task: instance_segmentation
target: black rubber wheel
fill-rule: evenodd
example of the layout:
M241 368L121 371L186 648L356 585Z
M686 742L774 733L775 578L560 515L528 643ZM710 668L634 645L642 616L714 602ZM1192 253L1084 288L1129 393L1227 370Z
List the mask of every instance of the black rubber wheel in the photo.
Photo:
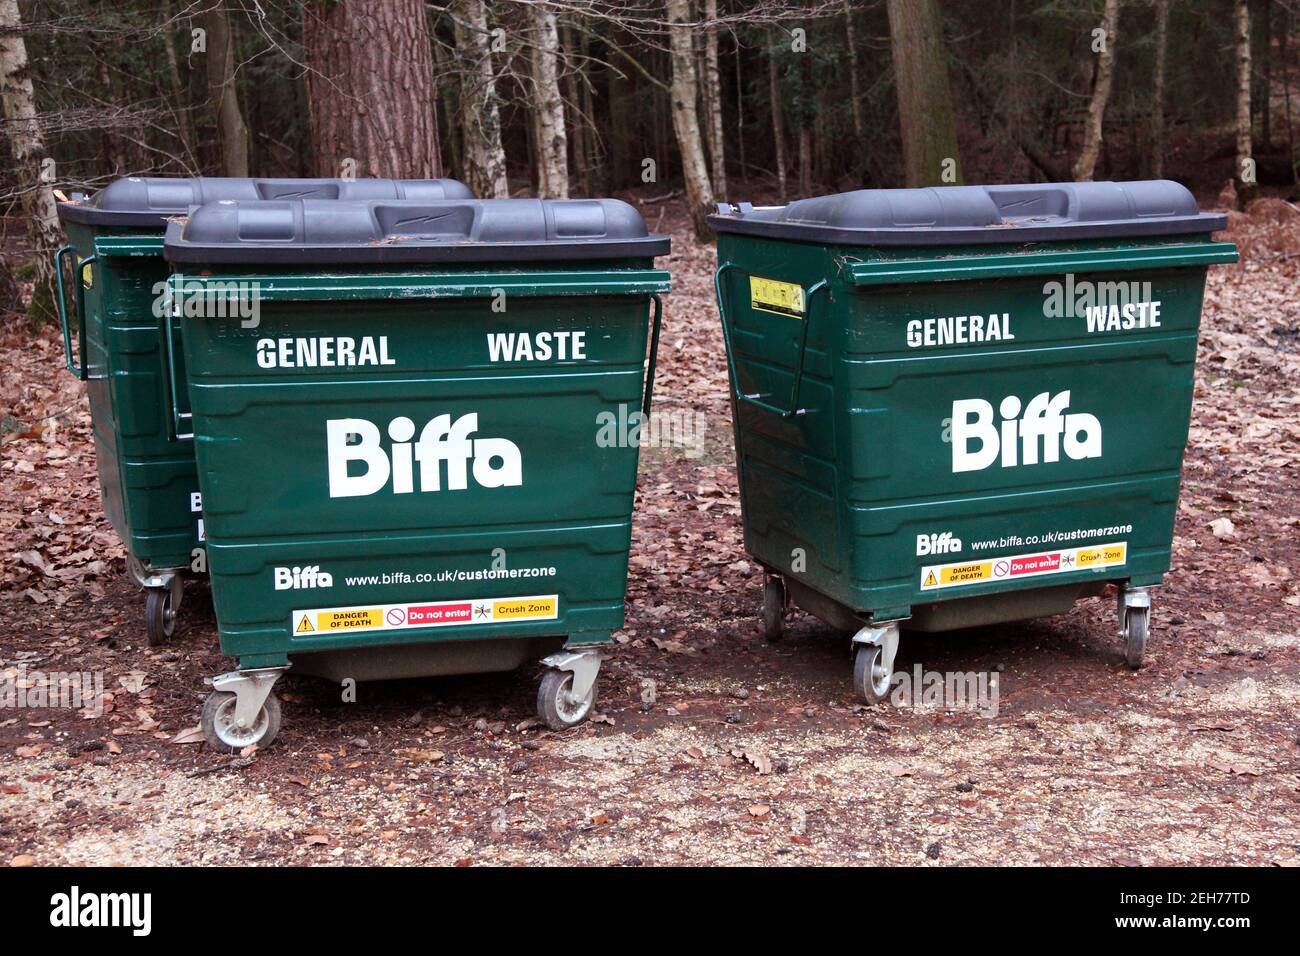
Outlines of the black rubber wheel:
M234 711L237 697L234 693L213 691L205 702L201 717L201 728L208 746L218 752L236 752L255 744L260 748L268 746L278 734L282 720L280 703L273 691L269 694L252 727L245 730L234 726Z
M885 670L882 663L883 650L879 645L859 644L855 653L853 683L854 690L859 699L870 706L887 700L891 689L892 673Z
M1125 657L1127 665L1132 669L1139 669L1143 663L1147 641L1149 634L1150 608L1127 608L1125 612L1124 625L1124 634L1126 642Z
M176 615L176 604L173 588L152 588L147 591L145 615L146 619L146 635L148 646L155 647L164 643L174 634Z
M768 642L779 641L784 635L783 615L786 601L785 587L781 579L776 577L768 577L765 582L763 593L762 616L763 635Z
M574 676L571 672L554 669L548 669L539 686L536 712L549 729L557 731L566 730L583 722L593 711L597 693L597 684L594 682L586 698L575 702L570 696Z

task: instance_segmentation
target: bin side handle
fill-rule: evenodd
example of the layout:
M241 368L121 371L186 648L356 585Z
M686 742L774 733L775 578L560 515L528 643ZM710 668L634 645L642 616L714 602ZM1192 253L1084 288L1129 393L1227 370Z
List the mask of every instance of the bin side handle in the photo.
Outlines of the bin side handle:
M77 289L78 349L75 357L72 345L63 267L64 258L69 254L75 253L75 247L71 245L64 245L57 250L54 257L56 298L65 355L65 365L68 371L82 381L87 380L88 376L85 360L85 349L86 327L84 308L84 296L81 291L82 283L78 274L80 270L74 265L73 272L77 279ZM83 268L96 260L94 255L82 261Z
M787 418L806 414L808 409L798 407L804 368L804 361L809 327L812 321L812 311L811 304L816 295L828 287L828 281L823 277L807 289L804 297L805 309L789 404L784 408L762 400L767 396L763 393L746 393L741 390L726 311L725 298L723 290L723 277L727 271L737 267L729 261L719 266L714 275L715 291L722 328L729 374L736 399L756 406L771 413Z
M169 439L175 441L185 441L194 439L192 428L192 412L180 413L176 382L178 377L175 366L175 350L173 346L173 333L172 318L174 298L172 280L168 280L160 323L164 354L162 365L163 373L166 383L164 391L168 401ZM190 426L190 431L183 431L186 421Z
M662 324L662 300L658 294L652 294L652 328L642 406L643 421L650 416L654 379L656 370L657 354Z

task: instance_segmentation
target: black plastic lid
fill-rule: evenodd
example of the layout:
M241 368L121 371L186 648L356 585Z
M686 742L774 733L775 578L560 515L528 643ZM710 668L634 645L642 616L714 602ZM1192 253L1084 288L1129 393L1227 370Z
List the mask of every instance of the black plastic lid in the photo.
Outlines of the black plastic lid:
M472 193L462 182L451 179L409 180L381 179L295 179L126 177L115 181L87 200L58 203L59 217L65 221L102 226L164 227L168 217L186 213L192 207L219 200L273 200L297 198L333 200L404 199L427 201L472 198Z
M193 210L186 221L174 221L168 225L164 247L169 261L212 264L373 264L535 261L650 257L669 253L669 238L649 235L642 217L630 204L614 199L558 200L516 199L482 200L469 199L437 202L401 201L337 201L298 200L265 202L218 201Z
M1207 233L1227 227L1225 214L1201 213L1193 195L1176 181L1152 181L959 186L905 189L866 189L800 200L778 207L721 204L707 222L716 231L813 242L855 245L934 245L1040 241Z

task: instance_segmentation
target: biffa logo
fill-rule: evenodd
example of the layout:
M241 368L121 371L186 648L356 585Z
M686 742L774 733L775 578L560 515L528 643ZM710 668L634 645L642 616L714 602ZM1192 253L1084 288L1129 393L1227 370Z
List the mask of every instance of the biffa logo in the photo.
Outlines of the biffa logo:
M1102 457L1102 426L1094 415L1086 413L1066 414L1072 393L1068 390L1053 396L1046 391L1036 395L1022 408L1021 399L1015 396L1004 397L998 408L1002 421L994 425L994 405L980 398L953 401L951 423L952 469L954 473L984 470L1000 457L1003 468L1059 461L1062 448L1068 458L1076 460Z
M453 420L449 414L438 415L426 424L415 442L415 423L405 415L393 419L386 430L392 443L391 452L385 452L379 427L368 420L355 418L335 419L326 421L329 491L331 498L365 496L380 492L391 481L394 495L414 492L414 462L419 464L419 491L425 492L443 491L442 472L446 462L446 490L465 490L468 486L471 465L474 482L486 488L522 485L522 466L519 446L504 438L469 438L478 428L478 413L470 413ZM364 463L365 470L359 474L349 474L352 462Z

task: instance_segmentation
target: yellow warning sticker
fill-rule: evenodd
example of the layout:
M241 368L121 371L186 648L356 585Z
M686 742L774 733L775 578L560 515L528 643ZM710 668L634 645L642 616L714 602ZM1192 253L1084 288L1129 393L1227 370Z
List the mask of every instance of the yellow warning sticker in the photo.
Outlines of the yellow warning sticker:
M803 319L805 313L805 300L803 288L797 284L750 275L751 309Z
M994 558L989 560L956 564L929 566L921 568L920 590L924 591L947 587L980 583L999 582L1085 570L1101 569L1125 564L1127 557L1127 542L1116 542L1107 544L1080 548L1059 549Z
M378 608L329 610L316 613L317 629L321 631L338 631L373 628L381 623L382 611Z
M368 632L479 624L506 621L553 620L558 618L558 595L524 596L525 597L410 601L385 605L296 610L291 614L293 635L363 631Z
M1126 546L1123 542L1118 544L1091 548L1080 548L1077 555L1077 564L1079 568L1102 567L1124 563L1126 556Z
M556 597L543 597L512 600L493 601L493 619L500 620L526 619L541 617L554 617L556 609Z
M939 586L955 585L975 582L990 579L992 572L992 562L976 562L940 567Z

